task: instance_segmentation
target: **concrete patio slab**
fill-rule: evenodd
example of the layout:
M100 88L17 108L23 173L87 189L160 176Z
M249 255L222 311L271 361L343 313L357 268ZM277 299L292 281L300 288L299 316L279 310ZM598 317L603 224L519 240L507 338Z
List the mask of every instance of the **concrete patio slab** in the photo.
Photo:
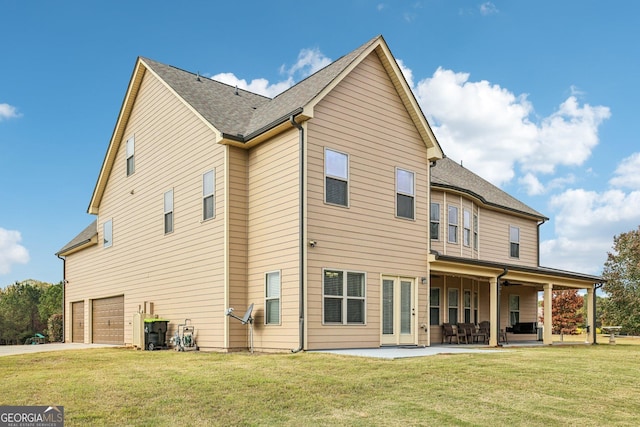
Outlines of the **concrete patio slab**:
M389 359L391 360L404 358L434 356L440 354L461 354L476 353L493 354L505 351L506 350L500 349L457 346L432 346L430 347L386 347L363 349L348 349L320 350L308 351L314 353L326 353L339 355Z

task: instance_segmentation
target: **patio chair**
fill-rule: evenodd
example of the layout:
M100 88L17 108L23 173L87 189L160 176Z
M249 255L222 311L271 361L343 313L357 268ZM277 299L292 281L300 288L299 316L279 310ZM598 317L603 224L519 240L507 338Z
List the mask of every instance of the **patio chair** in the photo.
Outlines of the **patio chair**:
M460 344L460 339L459 330L457 330L449 323L443 323L442 328L442 338L441 343L444 344L445 340L447 340L450 345L453 338L456 338L456 343ZM466 343L466 336L464 336L465 341Z

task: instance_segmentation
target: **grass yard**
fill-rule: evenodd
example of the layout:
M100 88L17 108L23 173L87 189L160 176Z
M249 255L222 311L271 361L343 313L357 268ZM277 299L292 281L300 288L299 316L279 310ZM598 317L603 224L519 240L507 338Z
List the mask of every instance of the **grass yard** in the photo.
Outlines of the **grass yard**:
M593 426L638 425L640 410L640 347L618 339L617 345L516 348L489 354L442 355L410 359L384 360L311 353L270 355L228 354L165 351L147 352L124 349L97 349L0 357L0 405L63 405L67 426L109 425L120 426L294 425L403 426L483 425L498 426Z

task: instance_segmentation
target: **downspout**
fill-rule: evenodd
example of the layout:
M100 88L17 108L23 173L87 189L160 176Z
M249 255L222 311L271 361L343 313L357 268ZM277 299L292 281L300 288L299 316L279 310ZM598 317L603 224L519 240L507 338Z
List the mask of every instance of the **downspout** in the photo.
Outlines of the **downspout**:
M62 314L63 318L62 323L63 323L62 334L62 343L66 342L65 341L66 320L65 311L65 290L67 281L66 278L66 258L59 256L61 255L55 254L63 263L63 269L62 292Z
M540 266L540 228L546 221L546 219L542 219L542 222L538 223L537 228L537 266Z
M290 350L293 353L301 352L304 348L304 273L305 267L304 260L305 245L304 234L304 182L304 175L305 171L304 164L304 130L302 126L295 121L295 116L291 115L289 118L291 125L298 129L299 133L299 222L299 344L298 348Z
M503 267L503 272L497 276L497 325L498 337L497 344L499 348L501 346L500 341L500 313L501 299L500 301L501 293L501 278L505 276L509 271L507 267ZM506 338L506 330L505 332L505 340Z

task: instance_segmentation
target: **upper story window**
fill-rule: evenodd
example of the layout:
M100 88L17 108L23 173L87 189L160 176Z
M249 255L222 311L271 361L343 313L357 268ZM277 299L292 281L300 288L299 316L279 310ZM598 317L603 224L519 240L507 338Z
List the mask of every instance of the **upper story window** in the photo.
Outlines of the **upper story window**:
M331 323L346 324L365 324L365 273L337 270L324 270L323 285L324 304L323 305L323 320L325 324Z
M135 152L135 140L134 135L127 140L126 145L126 167L127 177L133 174L135 170L135 162L134 158Z
M478 215L474 214L473 217L473 246L474 250L478 251Z
M440 325L440 288L430 288L430 325Z
M458 243L458 207L450 205L448 207L448 242L456 244Z
M440 203L431 203L430 208L430 238L433 240L439 240L440 218Z
M471 245L471 213L469 210L465 209L463 211L463 242L464 246L470 247Z
M112 226L112 221L111 219L109 220L104 222L103 225L103 248L107 248L112 246L113 241Z
M415 174L413 172L398 168L396 168L396 214L398 217L410 219L415 219Z
M510 257L515 258L519 258L519 244L520 246L519 227L509 226L510 246Z
M214 217L215 199L214 195L215 183L215 176L214 169L203 174L203 197L202 201L203 209L203 221Z
M281 287L280 271L266 273L265 278L266 285L265 296L265 324L280 324L280 319L281 305L280 303Z
M173 203L173 189L172 189L164 193L164 233L167 234L172 233L174 228L173 225L174 221L173 208L174 210Z
M347 154L342 153L326 148L325 149L325 202L328 203L347 207L349 200L349 190L348 186L349 172L349 159Z

